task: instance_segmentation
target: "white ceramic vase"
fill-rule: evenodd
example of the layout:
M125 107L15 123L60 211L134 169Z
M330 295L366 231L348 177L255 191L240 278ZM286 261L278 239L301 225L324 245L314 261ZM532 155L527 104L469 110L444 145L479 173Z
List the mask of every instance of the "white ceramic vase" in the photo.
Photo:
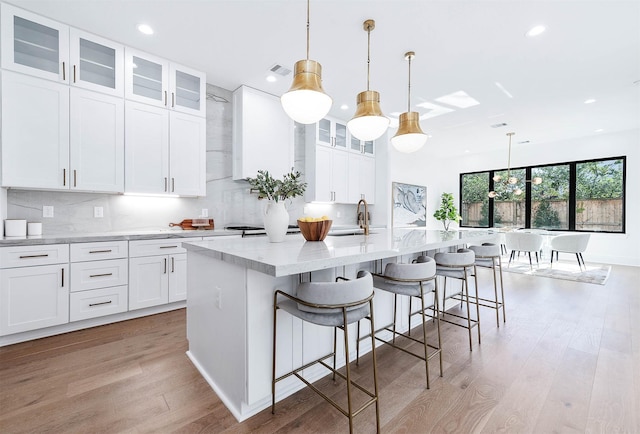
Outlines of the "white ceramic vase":
M264 224L266 232L270 242L283 242L287 233L289 221L289 215L286 209L283 201L273 202L275 201L269 201L264 208Z

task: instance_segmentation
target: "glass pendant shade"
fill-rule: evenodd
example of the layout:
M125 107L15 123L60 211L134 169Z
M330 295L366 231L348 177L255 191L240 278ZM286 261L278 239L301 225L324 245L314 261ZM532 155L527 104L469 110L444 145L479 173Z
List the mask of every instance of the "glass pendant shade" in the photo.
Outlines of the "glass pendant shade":
M295 121L302 124L311 124L317 122L328 114L332 104L332 98L324 92L321 82L321 66L318 62L308 59L304 59L296 62L294 69L294 79L289 91L281 96L281 101L283 108L289 117Z
M367 90L358 94L357 99L357 106L355 115L347 124L350 133L358 139L365 141L375 140L384 134L387 129L390 122L388 118L384 116L380 107L380 96L378 92Z
M405 112L400 115L399 120L399 127L396 135L391 138L391 142L395 149L401 152L408 153L414 152L423 147L427 139L427 135L421 130L419 122L419 112Z

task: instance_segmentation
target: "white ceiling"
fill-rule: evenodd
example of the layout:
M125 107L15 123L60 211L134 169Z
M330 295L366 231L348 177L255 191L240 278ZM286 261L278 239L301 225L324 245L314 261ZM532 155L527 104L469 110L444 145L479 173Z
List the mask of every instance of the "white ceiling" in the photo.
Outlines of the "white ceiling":
M348 120L354 113L356 94L366 89L367 36L361 24L371 17L377 24L371 35L371 89L380 91L383 111L387 114L406 111L408 66L403 54L409 50L417 52L412 65L412 105L424 102L438 103L434 99L461 89L481 103L421 121L422 129L432 136L424 149L429 155L440 156L507 148L506 132L515 131L514 146L534 146L546 142L640 128L640 1L574 1L350 0L311 0L311 58L323 64L323 88L333 99L332 115ZM269 68L276 63L292 69L295 61L305 58L306 1L302 0L9 0L13 4L137 48L207 72L207 82L234 91L241 83L279 95L289 88L291 76L271 84L265 80ZM146 22L156 30L154 36L144 36L136 30L137 23ZM546 25L547 31L534 39L524 34L536 24ZM512 95L511 99L497 87L496 81ZM497 129L489 126L504 122L509 126ZM598 100L592 104L583 104L588 97ZM415 106L411 109L426 114L426 110ZM340 110L342 104L348 104L349 110ZM527 139L530 144L516 144Z

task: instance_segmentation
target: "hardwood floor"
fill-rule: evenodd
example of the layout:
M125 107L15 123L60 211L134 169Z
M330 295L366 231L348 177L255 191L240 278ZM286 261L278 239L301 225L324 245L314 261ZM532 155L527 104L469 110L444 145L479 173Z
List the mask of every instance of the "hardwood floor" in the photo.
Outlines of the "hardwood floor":
M378 358L382 432L401 433L444 432L533 432L640 432L640 324L640 268L614 266L606 286L600 286L504 272L508 321L497 329L494 310L482 309L482 344L469 352L466 330L443 324L444 377L438 377L437 363L431 363L431 389L426 391L422 362L388 347L379 347ZM195 432L263 433L286 432L348 432L347 419L307 388L279 403L275 416L267 410L242 423L237 423L185 356L187 348L184 310L171 312L0 348L0 432L6 433ZM372 407L355 419L356 432L376 432ZM370 356L365 356L353 370L364 384L370 385ZM327 378L320 381L322 389L339 400L344 396L342 385ZM479 271L481 292L491 286L488 270Z

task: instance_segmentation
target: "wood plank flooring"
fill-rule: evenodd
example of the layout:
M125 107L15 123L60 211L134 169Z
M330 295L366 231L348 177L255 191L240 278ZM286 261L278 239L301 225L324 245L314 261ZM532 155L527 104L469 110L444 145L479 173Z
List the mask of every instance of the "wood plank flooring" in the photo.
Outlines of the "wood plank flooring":
M387 347L379 347L378 358L382 433L488 432L538 433L565 432L640 432L640 268L614 266L606 286L600 286L504 272L508 320L497 329L494 310L482 309L482 344L469 352L466 330L443 323L444 376L439 378L436 360L431 365L431 389L426 391L423 362ZM240 424L236 421L188 360L184 309L171 312L0 348L0 433L171 433L227 433L348 432L347 419L307 388L277 404L276 416L267 410ZM371 407L355 419L356 432L375 432L374 411ZM352 370L363 384L370 385L371 359L368 354ZM339 400L344 398L342 385L327 378L319 382L324 391ZM481 294L492 287L488 269L479 272Z

